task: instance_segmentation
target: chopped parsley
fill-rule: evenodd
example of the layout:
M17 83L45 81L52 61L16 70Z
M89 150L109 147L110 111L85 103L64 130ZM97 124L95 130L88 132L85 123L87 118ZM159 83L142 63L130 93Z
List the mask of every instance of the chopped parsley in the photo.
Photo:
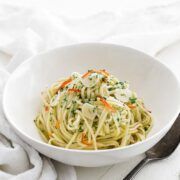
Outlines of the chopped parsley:
M137 98L129 98L129 100L131 103L132 104L136 103Z
M109 87L109 91L115 90L116 88L115 87L111 87L110 89Z
M94 122L92 126L96 129L98 128L98 122Z
M80 126L78 130L78 132L83 132L82 126Z
M67 97L65 96L63 100L65 102L67 102Z
M121 82L120 80L119 84L120 84L122 89L126 89L127 87L127 82L125 81L126 82Z
M124 82L119 82L120 85L124 86Z
M76 111L77 110L73 109L71 111L72 115L75 115Z

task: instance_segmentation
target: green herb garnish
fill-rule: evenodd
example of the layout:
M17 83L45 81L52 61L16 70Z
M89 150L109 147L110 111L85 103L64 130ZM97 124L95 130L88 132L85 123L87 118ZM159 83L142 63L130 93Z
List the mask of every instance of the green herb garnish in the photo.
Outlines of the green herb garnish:
M129 100L131 103L132 104L136 103L137 98L129 98Z
M78 130L79 132L83 132L83 130L81 126L80 126Z

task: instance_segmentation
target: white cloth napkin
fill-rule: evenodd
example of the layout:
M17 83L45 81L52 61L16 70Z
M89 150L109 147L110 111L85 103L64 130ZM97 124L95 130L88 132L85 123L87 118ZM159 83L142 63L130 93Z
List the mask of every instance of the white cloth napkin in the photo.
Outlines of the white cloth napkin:
M34 9L5 5L0 5L0 50L12 57L10 61L6 63L6 66L2 66L0 72L0 98L2 98L2 93L4 85L10 73L22 62L28 58L38 53L58 46L62 46L75 43L86 42L102 42L115 43L136 48L152 55L154 55L163 48L180 39L180 1L169 5L154 7L144 10L142 9L138 11L124 14L115 14L108 12L103 12L89 17L78 19L72 19L62 16L55 15L43 9ZM0 179L27 179L48 179L52 180L57 178L57 174L53 165L49 159L41 155L31 147L21 140L15 134L5 119L1 109L0 116ZM64 180L76 180L76 174L73 167L61 164L60 178ZM123 172L127 173L126 169L130 170L129 167L133 167L131 164L135 165L130 161L123 166L121 165L116 165L115 167L120 166ZM173 166L173 172L176 176L180 169L178 165ZM112 173L120 173L111 167ZM117 179L122 178L122 176L116 175ZM106 177L112 177L108 174L106 174ZM180 154L179 152L178 157L180 162ZM161 163L165 168L165 163ZM101 178L105 178L104 174ZM9 142L10 139L12 143Z

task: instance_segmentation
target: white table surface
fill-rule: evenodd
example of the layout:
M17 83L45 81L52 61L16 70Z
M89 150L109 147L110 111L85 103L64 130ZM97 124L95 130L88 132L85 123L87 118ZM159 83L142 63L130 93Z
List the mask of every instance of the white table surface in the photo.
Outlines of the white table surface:
M133 9L142 8L155 5L162 3L166 4L170 0L158 0L154 1L150 0L138 0L134 1L128 0L90 0L92 1L78 0L75 1L71 0L31 0L27 1L23 0L0 0L0 3L3 3L27 6L44 8L48 9L54 13L76 18L77 17L82 17L103 11L112 11L116 13L120 14L127 10L129 11ZM99 179L107 180L111 179L112 180L118 180L122 177L128 172L130 171L131 167L124 169L127 163L115 165L97 168L88 168L76 167L77 174L78 180L101 180ZM172 69L180 80L180 42L175 44L174 44L168 48L158 54L158 59L168 65L168 67ZM163 171L164 171L158 163L153 163L148 165L137 175L136 179L153 180L159 179L166 180L179 180L180 176L180 167L179 170L175 176L172 176L176 178L166 177L163 176ZM0 67L5 66L9 61L10 57L0 52ZM168 158L172 158L176 157L180 161L180 147ZM131 160L133 166L137 164L142 158L142 155ZM172 166L178 166L180 165L172 161ZM59 166L58 162L55 163L57 169L58 171ZM146 173L147 177L143 177L144 172ZM176 0L171 0L171 2L174 1Z

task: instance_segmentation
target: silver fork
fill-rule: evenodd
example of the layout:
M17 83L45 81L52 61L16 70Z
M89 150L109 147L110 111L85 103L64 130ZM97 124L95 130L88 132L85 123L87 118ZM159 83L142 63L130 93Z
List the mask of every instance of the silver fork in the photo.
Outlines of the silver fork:
M128 174L123 180L130 180L134 179L135 175L148 163L154 161L163 159L169 156L175 150L178 145L180 141L180 115L179 115L176 120L172 127L171 128L165 136L154 146L145 153L146 157Z

